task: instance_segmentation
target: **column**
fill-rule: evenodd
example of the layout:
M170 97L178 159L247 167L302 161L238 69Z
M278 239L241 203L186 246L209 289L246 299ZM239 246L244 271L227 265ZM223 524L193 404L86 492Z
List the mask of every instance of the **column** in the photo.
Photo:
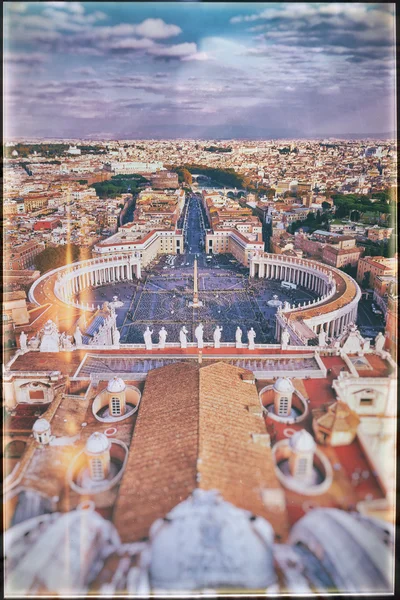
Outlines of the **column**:
M261 261L260 260L259 267L259 278L264 278L265 276L265 263Z

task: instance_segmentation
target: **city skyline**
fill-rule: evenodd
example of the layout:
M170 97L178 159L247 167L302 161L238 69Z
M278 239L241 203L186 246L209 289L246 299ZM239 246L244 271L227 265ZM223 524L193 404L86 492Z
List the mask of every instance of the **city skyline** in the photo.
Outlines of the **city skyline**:
M274 3L184 3L10 2L5 4L5 138L108 139L240 139L344 137L395 137L395 103L394 4Z

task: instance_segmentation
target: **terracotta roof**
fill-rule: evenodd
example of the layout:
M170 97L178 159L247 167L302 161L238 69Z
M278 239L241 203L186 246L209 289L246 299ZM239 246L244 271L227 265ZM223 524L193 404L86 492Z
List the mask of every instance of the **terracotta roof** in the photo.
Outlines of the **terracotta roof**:
M320 409L313 410L313 415L318 425L325 429L333 431L343 431L356 430L360 420L357 414L353 411L350 408L346 403L339 401L331 405L326 412Z
M197 364L176 363L151 371L147 378L125 472L122 481L114 515L114 522L124 542L136 541L148 536L150 526L158 518L162 518L177 504L188 497L196 487L219 490L225 500L270 520L278 534L285 537L287 530L286 510L268 508L263 504L262 491L282 490L275 475L270 449L256 436L266 434L266 428L261 413L256 387L241 378L248 371L219 362L202 368Z
M154 520L165 515L177 504L187 498L196 485L196 466L198 447L199 409L199 389L198 366L176 363L149 372L142 397L133 439L130 448L128 460L121 484L114 517L115 524L124 542L133 541L147 536L150 527Z
M73 375L82 360L86 354L86 351L75 351L58 353L40 352L28 352L17 357L10 369L11 372L30 371L59 371L64 374Z

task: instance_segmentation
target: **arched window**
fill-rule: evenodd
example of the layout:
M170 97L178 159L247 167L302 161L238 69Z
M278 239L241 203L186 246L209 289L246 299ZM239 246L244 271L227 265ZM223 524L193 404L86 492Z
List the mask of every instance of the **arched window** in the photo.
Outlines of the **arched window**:
M282 396L279 401L279 416L286 416L288 411L288 397Z
M102 461L98 458L92 458L90 464L91 474L91 478L98 481L104 479L104 470Z
M13 441L12 441L6 446L4 454L6 458L20 458L22 455L24 451L27 443L21 440L15 440Z
M121 413L121 405L120 398L118 397L112 397L111 402L111 414L114 416L119 416Z

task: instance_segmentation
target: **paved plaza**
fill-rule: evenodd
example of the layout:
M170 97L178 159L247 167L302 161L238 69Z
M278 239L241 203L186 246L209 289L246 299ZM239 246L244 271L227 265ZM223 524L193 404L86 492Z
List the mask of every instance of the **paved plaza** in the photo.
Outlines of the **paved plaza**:
M154 331L153 341L158 343L158 332L163 325L168 330L167 342L179 342L179 329L185 324L188 331L188 342L195 342L194 331L200 321L204 326L204 342L212 341L216 325L223 326L221 342L234 342L236 327L240 326L243 332L242 342L247 343L247 330L253 327L256 332L256 343L274 343L276 309L266 304L276 294L281 302L300 303L314 299L315 294L305 289L287 290L282 289L280 281L249 279L249 270L235 260L232 255L214 255L210 260L203 251L204 221L198 200L193 197L189 202L187 219L185 253L177 256L163 256L143 270L143 276L141 281L115 283L84 291L79 297L80 301L101 305L106 301L111 302L115 295L124 305L116 309L117 325L120 330L122 343L143 343L143 333L148 325ZM193 268L195 256L198 261L198 280L199 298L203 304L199 309L188 306L193 297L194 280Z

